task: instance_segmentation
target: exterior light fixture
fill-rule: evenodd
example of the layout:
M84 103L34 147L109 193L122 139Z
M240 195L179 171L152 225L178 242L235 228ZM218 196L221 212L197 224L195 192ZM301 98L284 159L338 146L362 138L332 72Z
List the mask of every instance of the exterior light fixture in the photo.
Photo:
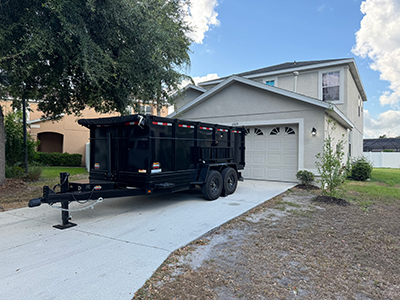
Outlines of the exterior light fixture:
M312 136L315 136L317 131L316 128L313 127L311 132Z

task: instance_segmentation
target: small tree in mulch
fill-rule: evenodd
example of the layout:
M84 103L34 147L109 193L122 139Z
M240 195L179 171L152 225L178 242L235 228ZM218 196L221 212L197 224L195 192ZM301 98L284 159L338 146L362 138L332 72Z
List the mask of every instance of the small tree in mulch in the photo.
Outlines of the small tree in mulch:
M337 199L340 193L339 189L346 179L345 167L342 166L343 159L345 155L343 150L345 141L343 140L344 134L342 137L335 145L335 140L332 136L332 134L337 127L336 123L333 119L329 118L327 120L327 131L326 129L327 136L324 140L323 152L316 154L317 161L316 162L316 166L321 177L318 181L321 185L323 194L320 199L324 202L331 202L336 200L343 200L341 199ZM318 196L316 200L318 201Z

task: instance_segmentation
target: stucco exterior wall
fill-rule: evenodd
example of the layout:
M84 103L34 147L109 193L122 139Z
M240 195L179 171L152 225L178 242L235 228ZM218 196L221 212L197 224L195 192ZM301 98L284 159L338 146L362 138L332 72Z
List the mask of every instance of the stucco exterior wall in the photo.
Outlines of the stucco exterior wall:
M179 96L174 99L175 103L175 110L179 109L179 108L193 100L202 94L204 94L201 92L190 88L185 91Z
M349 146L348 139L348 132L347 128L336 122L328 115L325 115L325 132L324 134L326 139L330 134L331 138L332 138L333 144L332 146L334 150L336 150L336 146L342 139L344 142L343 146L343 151L345 155L342 162L344 164L347 162L349 149L348 144ZM333 124L335 124L336 128L337 129L333 130L332 129ZM333 121L334 123L328 124L328 120Z

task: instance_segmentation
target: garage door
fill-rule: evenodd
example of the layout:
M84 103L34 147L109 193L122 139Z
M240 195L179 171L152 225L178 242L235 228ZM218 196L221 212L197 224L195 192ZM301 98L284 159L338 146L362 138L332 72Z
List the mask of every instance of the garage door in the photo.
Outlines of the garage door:
M296 123L292 125L286 125L266 126L252 127L246 128L246 165L244 171L244 177L250 179L257 179L281 181L296 181L296 174L298 170L298 127Z

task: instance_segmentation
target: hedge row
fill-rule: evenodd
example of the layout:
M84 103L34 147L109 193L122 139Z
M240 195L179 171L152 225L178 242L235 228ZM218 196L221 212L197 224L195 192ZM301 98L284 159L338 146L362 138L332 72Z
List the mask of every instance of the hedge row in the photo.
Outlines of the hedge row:
M51 153L37 152L37 154L36 161L41 164L51 166L81 166L82 155L80 154L59 153L55 152Z

